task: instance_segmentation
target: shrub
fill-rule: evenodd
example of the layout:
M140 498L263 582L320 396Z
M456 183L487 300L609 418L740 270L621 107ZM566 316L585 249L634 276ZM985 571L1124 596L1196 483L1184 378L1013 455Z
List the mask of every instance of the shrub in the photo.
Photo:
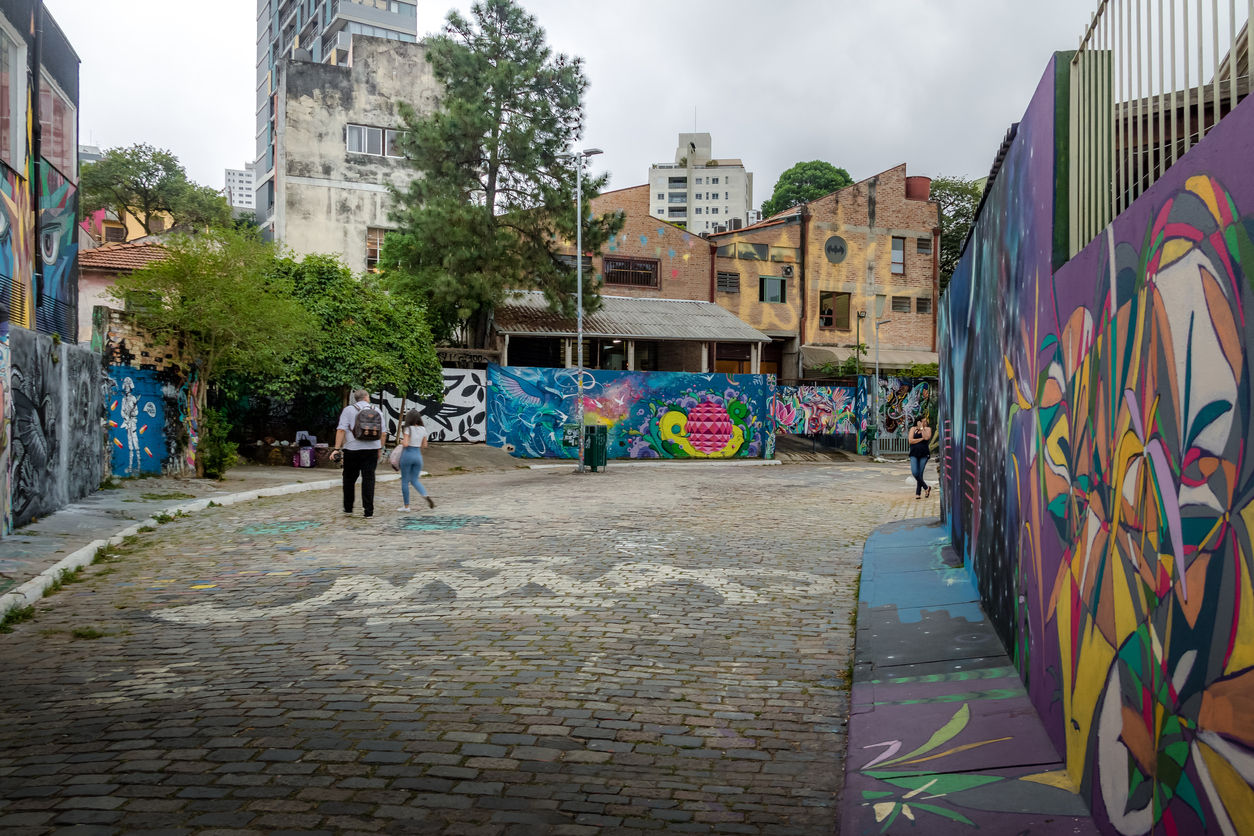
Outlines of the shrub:
M203 471L206 478L219 479L232 467L237 463L238 457L237 445L228 440L229 425L218 410L206 409L202 416L197 454L203 464Z

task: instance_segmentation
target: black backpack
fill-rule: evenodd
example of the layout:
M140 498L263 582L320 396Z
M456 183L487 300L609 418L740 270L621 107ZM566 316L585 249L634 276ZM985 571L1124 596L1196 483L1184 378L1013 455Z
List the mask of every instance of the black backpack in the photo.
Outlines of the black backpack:
M360 441L373 441L381 439L383 430L383 421L381 413L371 405L368 404L365 408L358 408L353 427L353 436Z

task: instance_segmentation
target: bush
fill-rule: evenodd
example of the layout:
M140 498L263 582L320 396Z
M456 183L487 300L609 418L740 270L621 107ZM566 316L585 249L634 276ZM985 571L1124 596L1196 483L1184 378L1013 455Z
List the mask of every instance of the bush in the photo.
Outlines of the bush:
M238 455L237 445L228 440L229 424L218 410L206 409L201 424L197 455L203 464L204 477L218 480L232 467L237 463Z

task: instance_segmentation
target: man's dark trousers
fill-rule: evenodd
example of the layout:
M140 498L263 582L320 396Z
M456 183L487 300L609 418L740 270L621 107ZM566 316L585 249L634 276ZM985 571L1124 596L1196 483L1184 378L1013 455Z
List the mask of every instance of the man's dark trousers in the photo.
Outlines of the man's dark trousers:
M343 450L343 480L344 508L345 512L352 513L354 501L354 487L359 474L362 482L361 491L364 516L372 517L374 509L375 474L380 450L374 449L364 450Z

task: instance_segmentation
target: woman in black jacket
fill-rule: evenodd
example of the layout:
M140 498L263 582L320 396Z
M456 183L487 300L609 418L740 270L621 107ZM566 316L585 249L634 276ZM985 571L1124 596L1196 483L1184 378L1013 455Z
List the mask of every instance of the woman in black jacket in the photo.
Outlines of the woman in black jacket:
M928 424L928 416L920 416L909 432L911 470L916 482L916 499L921 496L930 497L931 487L924 482L923 475L930 456L930 441L932 437L932 430Z

